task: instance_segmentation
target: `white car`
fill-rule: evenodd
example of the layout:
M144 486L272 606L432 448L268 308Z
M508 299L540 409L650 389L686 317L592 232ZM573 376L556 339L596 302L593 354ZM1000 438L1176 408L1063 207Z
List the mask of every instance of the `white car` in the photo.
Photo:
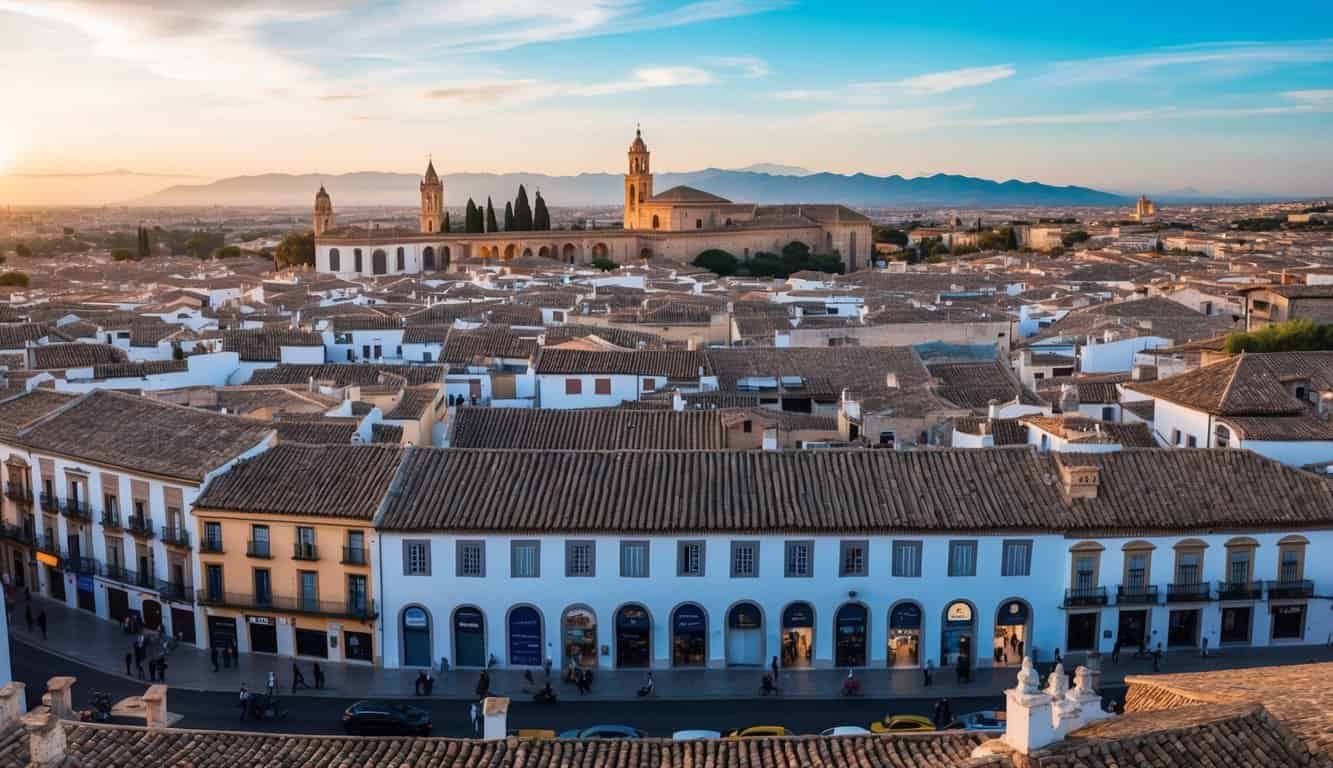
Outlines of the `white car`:
M870 734L870 731L860 726L836 726L836 727L825 729L819 734L824 737L835 736L845 736L866 735Z
M695 729L696 730L682 730L673 732L672 736L672 740L677 741L702 740L711 739L720 739L721 735L720 731Z

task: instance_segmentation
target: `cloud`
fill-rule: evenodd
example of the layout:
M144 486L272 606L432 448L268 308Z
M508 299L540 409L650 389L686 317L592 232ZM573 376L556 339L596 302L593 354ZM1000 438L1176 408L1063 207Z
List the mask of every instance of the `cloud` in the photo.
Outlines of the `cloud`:
M1288 43L1239 42L1202 44L1161 49L1144 53L1061 62L1055 65L1039 79L1051 84L1072 85L1112 81L1140 79L1161 70L1191 68L1215 75L1232 77L1267 68L1333 61L1333 39Z
M1010 65L997 65L993 66L966 68L922 75L898 81L895 85L910 93L921 95L933 95L960 89L984 85L1014 76L1016 70Z
M541 85L540 81L533 79L490 82L443 86L428 90L423 97L428 100L452 102L471 105L490 104L509 100L513 97L533 92Z
M1322 90L1304 90L1288 91L1281 94L1286 98L1308 104L1333 106L1333 89L1326 89Z
M751 79L764 77L771 73L766 61L758 57L742 56L735 57L708 57L705 62L716 67L727 68L739 71L744 78Z
M566 92L576 96L598 96L618 94L656 88L712 84L716 81L712 73L706 70L694 67L676 66L678 67L646 67L633 70L631 78L627 80L604 82L572 87Z
M839 101L852 106L869 106L878 105L905 97L938 95L961 89L981 86L1014 76L1016 70L1010 65L992 65L929 73L892 81L876 81L853 83L837 88L816 90L789 90L776 92L776 98L787 101Z

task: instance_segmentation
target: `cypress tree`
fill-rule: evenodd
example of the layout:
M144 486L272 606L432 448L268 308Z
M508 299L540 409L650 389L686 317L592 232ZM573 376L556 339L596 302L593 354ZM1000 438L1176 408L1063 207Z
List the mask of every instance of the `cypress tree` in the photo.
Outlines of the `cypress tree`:
M441 225L440 231L443 233L448 233L450 230L450 219L448 211L445 211Z
M466 205L465 214L465 232L472 233L479 231L474 228L476 209L475 203L469 198Z
M513 230L515 225L514 218L513 207L512 202L507 201L504 212L504 228L507 232Z
M520 231L529 231L533 229L533 219L532 212L524 185L520 184L514 206L515 228Z
M498 231L498 227L495 212L491 198L488 195L485 213L485 222L486 232L494 232Z
M538 189L535 196L535 205L533 221L535 230L550 230L551 226L549 212L545 202Z

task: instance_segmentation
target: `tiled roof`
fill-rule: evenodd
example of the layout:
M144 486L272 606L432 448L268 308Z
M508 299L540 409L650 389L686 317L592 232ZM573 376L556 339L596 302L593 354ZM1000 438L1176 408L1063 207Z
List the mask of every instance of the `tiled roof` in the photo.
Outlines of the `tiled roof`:
M295 419L281 419L272 423L277 432L279 441L285 443L326 444L328 445L349 444L357 433L359 420L354 418L332 418L315 420Z
M724 447L724 429L719 410L695 411L604 409L527 409L462 407L453 418L450 445L456 448L488 448L602 450L640 449L718 449Z
M648 203L669 203L692 204L699 203L714 204L729 203L730 201L719 196L685 185L679 185L649 197Z
M448 335L441 353L441 361L450 363L465 364L480 360L499 358L529 359L537 352L537 343L535 338L527 337L508 331L499 332L483 329L476 331L466 331L454 329Z
M384 420L416 420L422 417L434 399L440 395L440 391L434 387L409 387L404 390L398 402L388 413L384 414Z
M314 332L283 328L229 331L222 334L223 350L237 353L242 361L261 362L280 362L282 346L314 347L323 347L323 339L321 335Z
M357 385L368 386L383 383L383 374L390 374L406 380L410 386L443 382L446 367L438 365L398 365L342 364L331 363L322 365L284 364L271 368L255 370L249 383L260 385L307 385L311 377L318 381L331 381L338 386Z
M49 389L37 388L0 401L0 437L13 437L19 429L34 421L71 402L77 395L57 392Z
M377 423L372 426L372 443L397 444L402 443L403 430L401 426L382 423Z
M1029 391L1024 389L1008 368L999 361L992 361L960 363L939 363L926 365L928 372L938 383L934 392L946 400L961 407L972 409L985 409L991 400L1001 403L1008 403L1016 399L1025 404L1039 405L1041 401Z
M1304 415L1300 416L1257 417L1219 417L1217 421L1225 423L1239 430L1244 440L1267 441L1333 441L1333 420Z
M1286 382L1307 381L1309 391L1333 389L1333 352L1280 352L1276 353L1243 354L1175 376L1150 382L1127 382L1124 386L1135 391L1191 408L1222 416L1255 416L1298 415L1308 412L1308 406L1290 394Z
M50 370L76 368L127 362L129 358L124 351L112 345L83 343L82 342L50 344L33 348L33 368L37 370Z
M427 344L431 343L442 344L452 330L452 326L445 324L436 325L417 325L407 326L404 332L403 344L416 343Z
M39 323L0 323L0 349L24 349L26 341L36 341L49 334L47 326Z
M722 390L736 390L739 381L746 378L800 377L820 384L820 388L836 397L843 388L855 394L875 395L888 393L887 378L889 373L895 373L899 390L914 390L923 388L928 379L927 371L910 347L899 347L849 347L827 348L810 347L713 349L706 353L715 371Z
M347 316L340 316L333 318L333 330L338 331L373 330L396 330L404 328L402 319L395 316L388 316L377 314L370 314Z
M549 328L544 331L546 345L554 345L575 338L581 338L591 335L595 335L615 345L628 349L636 349L641 342L645 348L657 348L663 346L663 339L658 335L640 331L608 326L566 324Z
M312 515L371 520L387 492L402 457L402 449L396 446L372 445L308 445L291 443L278 445L253 458L243 461L212 480L196 502L196 507L243 512L265 512L277 514Z
M708 357L703 352L680 350L637 350L604 352L543 348L537 361L536 374L619 374L649 376L664 376L668 378L692 380L712 372Z
M954 420L955 429L963 433L980 436L990 433L993 437L993 447L1024 445L1027 443L1027 427L1017 419L989 419L985 417L962 417Z
M18 431L16 441L37 451L55 453L112 467L200 482L207 473L262 443L273 432L270 427L239 417L221 415L108 390L95 390L71 401L63 408Z
M1148 426L1142 423L1124 424L1101 421L1081 416L1068 414L1052 416L1033 414L1019 417L1018 421L1027 424L1074 443L1095 443L1118 444L1126 448L1154 448L1158 447Z
M157 361L147 361L132 363L123 363L100 365L94 367L94 378L101 379L130 377L135 378L167 373L188 371L188 362L184 360L161 360Z

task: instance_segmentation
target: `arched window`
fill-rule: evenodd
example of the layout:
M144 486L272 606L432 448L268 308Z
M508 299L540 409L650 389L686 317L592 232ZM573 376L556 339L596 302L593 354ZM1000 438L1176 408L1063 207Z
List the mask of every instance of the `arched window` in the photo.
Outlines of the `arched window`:
M634 186L630 187L629 201L631 209L635 208L636 200L636 190Z
M354 271L359 274L363 271L363 258L361 249L354 249Z
M597 622L595 613L584 605L567 608L562 617L562 641L565 664L572 662L579 667L596 667L598 662Z
M783 611L781 633L781 658L783 667L808 667L812 665L813 657L814 623L814 611L811 605L805 602L797 602L788 605Z
M396 270L400 272L405 271L405 249L401 246L397 248L396 255Z
M868 616L865 606L858 603L848 603L840 607L835 618L835 664L839 667L854 667L865 666L868 630Z
M401 615L401 627L403 654L402 665L410 667L428 667L433 665L431 646L431 623L429 613L423 608L416 606L408 606Z
M518 605L510 611L508 619L508 663L512 666L541 666L544 657L543 644L543 632L541 616L534 607L527 605Z
M340 254L339 249L334 248L329 251L329 270L335 272L340 271L341 266L340 263Z
M728 613L726 646L727 662L729 666L761 666L764 662L764 637L762 612L756 604L747 601L736 604Z
M428 246L423 250L422 261L422 269L428 271L432 271L436 269L435 258L435 251L432 246Z
M658 229L660 226L660 220L658 215L653 215L652 219L652 223L651 225L653 229Z
M372 254L372 274L377 275L387 274L387 255L383 249L375 249Z
M615 655L617 668L647 668L651 662L651 649L652 625L651 616L644 606L636 604L628 604L620 608L615 615Z
M1215 433L1216 441L1215 446L1218 448L1230 448L1231 434L1230 428L1220 423L1215 427Z
M455 667L484 667L487 660L484 616L481 610L473 606L463 606L454 611L453 624Z
M706 613L702 607L694 603L685 603L675 609L672 615L672 666L706 666L708 659L708 622Z

